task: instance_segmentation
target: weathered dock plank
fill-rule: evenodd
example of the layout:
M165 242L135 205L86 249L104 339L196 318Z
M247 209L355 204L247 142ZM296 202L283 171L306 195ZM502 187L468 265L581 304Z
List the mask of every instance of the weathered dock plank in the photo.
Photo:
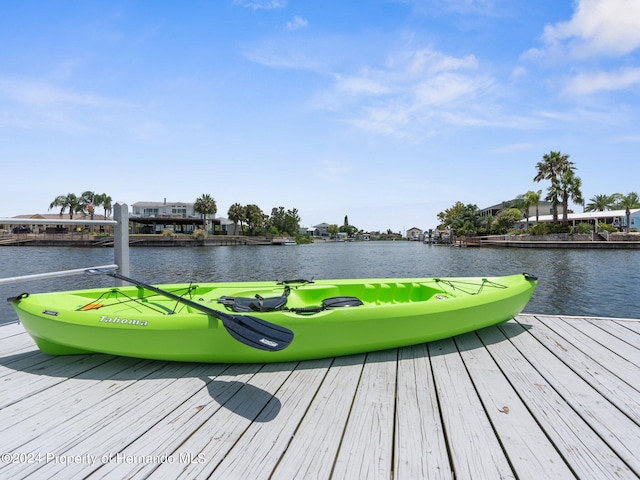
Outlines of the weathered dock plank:
M453 475L448 454L431 364L426 343L411 347L400 349L399 354L397 389L397 403L395 439L394 472L396 480L429 479L452 479Z
M323 479L330 478L361 374L364 366L365 354L335 358L327 373L292 439L287 452L275 469L273 478L290 478Z
M397 361L397 349L368 353L364 366L335 464L332 478L342 479L365 478L369 479L388 478L392 468L392 455L394 412L394 403Z
M0 478L237 478L248 480L263 478L381 478L385 479L538 478L618 479L640 477L640 460L635 453L640 442L640 320L522 315L507 323L438 342L366 354L296 363L241 365L176 363L97 355L53 357L40 353L18 323L0 327Z
M604 397L583 380L580 376L568 367L561 358L557 357L541 344L531 335L516 335L510 339L521 353L534 367L539 374L562 398L616 453L635 473L640 472L640 459L635 453L635 446L640 444L640 427L632 421L617 408L608 399Z
M166 462L160 465L149 478L207 478L225 460L235 445L254 422L271 422L274 418L274 409L279 411L281 403L276 393L295 369L298 364L289 363L276 365L266 365L245 382L236 393L224 404L224 408L218 410L199 429L200 435L192 435L171 454L175 457L190 460L181 463L176 470L176 465ZM207 462L199 462L198 458L204 458Z
M522 350L512 340L523 337L533 345L538 344L534 338L526 334L529 328L528 323L531 319L521 317L517 319L525 324L523 326L511 323L502 326L498 329L485 329L478 332L483 342L487 346L496 362L537 422L563 458L568 467L575 473L578 478L591 479L635 478L634 474L610 446L594 431L574 409L554 388L534 365L522 354ZM510 343L502 343L501 332L510 339ZM500 348L493 347L500 344Z
M640 332L637 328L635 331L632 327L635 325L637 326L636 322L622 321L600 321L596 319L588 319L589 322L610 333L640 350Z
M453 339L446 339L428 344L444 428L448 439L451 459L456 479L478 479L515 478L499 440L494 432L489 419Z
M484 409L494 429L518 479L533 479L549 478L568 479L575 477L524 403L497 365L491 354L497 355L501 349L509 349L509 343L506 338L490 343L490 348L485 348L480 338L474 333L456 337L456 343L474 384L476 390L483 404Z
M305 412L326 374L327 369L331 363L331 359L306 362L304 367L295 369L281 387L230 451L218 469L215 470L210 478L228 479L233 477L257 479L270 478L280 459L286 450Z

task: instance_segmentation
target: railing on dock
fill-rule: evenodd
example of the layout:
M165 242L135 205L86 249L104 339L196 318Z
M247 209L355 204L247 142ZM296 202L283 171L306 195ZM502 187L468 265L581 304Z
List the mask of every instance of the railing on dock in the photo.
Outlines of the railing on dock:
M0 279L0 285L37 279L50 278L80 274L89 269L100 268L117 268L123 276L129 276L129 223L128 204L119 202L114 205L113 214L113 220L88 220L84 219L78 220L60 218L55 220L34 218L0 218L0 225L105 225L112 225L114 229L114 265L91 267L32 275L19 276ZM116 286L124 285L123 280L115 279Z

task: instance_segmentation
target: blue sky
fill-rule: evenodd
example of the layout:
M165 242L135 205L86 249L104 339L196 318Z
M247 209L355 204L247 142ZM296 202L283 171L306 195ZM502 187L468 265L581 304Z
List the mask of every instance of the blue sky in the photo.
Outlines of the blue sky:
M438 214L458 201L487 207L531 190L546 190L548 182L534 183L535 164L553 149L570 155L582 180L585 200L595 195L639 191L640 103L640 3L636 0L366 0L71 1L72 0L3 2L0 8L0 155L3 181L0 190L0 217L45 212L56 195L87 191L106 192L116 201L193 201L204 192L213 196L223 217L232 203L257 204L268 214L273 207L298 208L304 227L324 222L341 224L346 214L351 224L367 230L434 228Z

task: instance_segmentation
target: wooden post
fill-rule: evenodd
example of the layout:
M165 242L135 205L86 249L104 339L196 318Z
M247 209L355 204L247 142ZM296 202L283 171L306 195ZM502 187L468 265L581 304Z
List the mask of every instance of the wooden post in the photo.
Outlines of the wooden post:
M129 222L128 205L125 203L117 202L114 206L114 219L118 222L114 229L114 263L119 266L119 273L125 276L129 276ZM121 286L126 285L124 281L116 279L115 286Z

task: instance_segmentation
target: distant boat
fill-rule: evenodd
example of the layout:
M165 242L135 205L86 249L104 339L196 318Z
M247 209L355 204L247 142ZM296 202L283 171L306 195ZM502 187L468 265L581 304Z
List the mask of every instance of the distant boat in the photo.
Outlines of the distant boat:
M285 237L281 237L283 238L275 238L271 241L272 245L288 245L286 246L293 245L297 245L297 242L293 239Z

